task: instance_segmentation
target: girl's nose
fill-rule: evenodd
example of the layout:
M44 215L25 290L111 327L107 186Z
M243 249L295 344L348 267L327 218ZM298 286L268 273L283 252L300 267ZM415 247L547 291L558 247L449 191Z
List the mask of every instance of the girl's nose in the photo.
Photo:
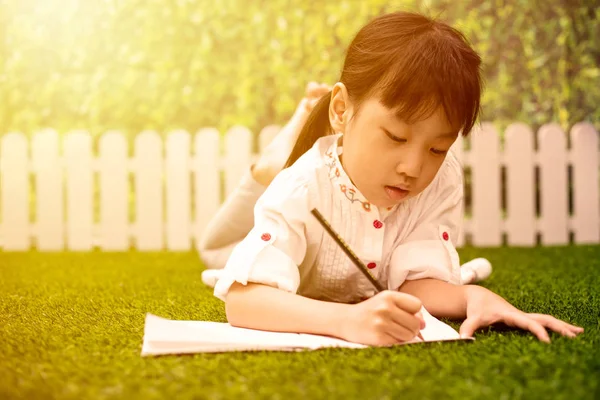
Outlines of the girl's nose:
M423 164L423 158L418 151L410 151L403 159L398 165L397 172L402 175L406 175L407 177L415 179L420 176Z

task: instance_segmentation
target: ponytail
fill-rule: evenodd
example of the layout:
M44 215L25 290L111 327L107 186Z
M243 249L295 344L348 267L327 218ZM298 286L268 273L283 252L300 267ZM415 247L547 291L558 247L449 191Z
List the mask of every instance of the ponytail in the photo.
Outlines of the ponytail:
M331 91L324 95L323 95L314 107L302 129L289 157L284 167L285 169L295 163L303 154L311 148L319 138L333 133L329 120L329 107L331 96Z

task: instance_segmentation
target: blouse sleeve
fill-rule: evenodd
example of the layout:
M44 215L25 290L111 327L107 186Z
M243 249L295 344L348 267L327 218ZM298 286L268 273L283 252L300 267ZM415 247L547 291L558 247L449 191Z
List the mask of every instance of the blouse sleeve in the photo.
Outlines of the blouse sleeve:
M308 216L308 185L305 179L294 175L291 169L286 169L279 173L256 203L254 210L254 226L241 242L235 247L214 290L214 295L224 301L231 286L235 281L245 285L250 282L263 284L295 293L300 285L300 276L298 267L304 259L307 246L305 227Z
M414 228L400 244L394 249L390 263L388 286L389 290L396 290L407 280L415 280L427 278L437 279L455 284L460 284L460 261L455 246L457 242L463 216L462 210L463 202L463 187L462 168L454 156L450 154L436 177L429 188L424 191L414 206L413 212L419 213Z

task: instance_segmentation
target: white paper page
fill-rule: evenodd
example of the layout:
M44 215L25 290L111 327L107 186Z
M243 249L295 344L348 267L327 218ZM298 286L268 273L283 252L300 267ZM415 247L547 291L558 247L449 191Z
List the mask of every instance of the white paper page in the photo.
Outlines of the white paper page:
M314 349L322 347L349 347L360 348L365 346L333 338L311 335L273 332L233 327L229 324L204 321L181 321L165 319L151 314L147 314L145 328L142 355L163 354L175 354L209 352L238 351L271 350L291 351L301 349Z
M278 351L313 350L327 347L366 348L367 346L335 338L317 335L271 332L233 327L229 324L204 321L182 321L165 319L148 313L146 319L142 352L142 356L165 354L183 354L208 352L253 351L261 350L270 351ZM458 340L474 340L472 339L461 339L458 333L452 328L429 314L426 310L421 309L427 326L420 332L426 342L433 341ZM418 337L400 345L422 342Z
M421 312L425 321L426 325L420 332L425 342L434 341L457 340L461 340L460 335L457 331L450 326L434 317L422 306ZM470 340L473 338L468 338L464 340Z

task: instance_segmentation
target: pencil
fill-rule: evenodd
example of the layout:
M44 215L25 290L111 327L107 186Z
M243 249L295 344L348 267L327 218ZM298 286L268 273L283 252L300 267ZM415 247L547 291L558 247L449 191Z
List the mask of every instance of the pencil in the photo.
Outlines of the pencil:
M312 209L311 212L317 219L328 233L331 235L334 240L341 248L351 260L367 278L373 285L378 293L384 291L385 289L373 276L368 270L368 269L345 242L333 229L320 212L316 209ZM420 331L417 335L421 340L425 341Z
M373 276L368 270L368 269L360 259L356 255L345 242L333 229L317 209L312 209L311 212L318 220L324 228L332 237L341 248L348 256L373 285L378 292L384 291L385 289Z

